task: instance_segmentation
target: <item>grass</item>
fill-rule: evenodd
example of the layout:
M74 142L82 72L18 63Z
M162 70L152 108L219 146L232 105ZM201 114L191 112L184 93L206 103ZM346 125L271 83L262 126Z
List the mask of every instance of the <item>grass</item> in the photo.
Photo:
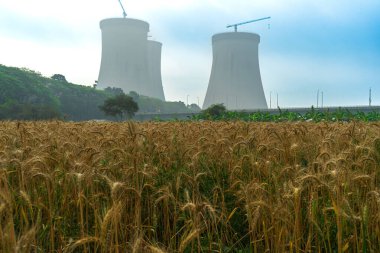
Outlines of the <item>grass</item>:
M380 252L380 124L358 122L314 123L310 122L254 123L242 122L160 122L138 123L69 123L52 121L48 122L0 122L0 252L300 252Z
M359 112L350 112L349 110L340 108L335 111L323 111L317 110L312 107L310 110L303 114L295 112L284 110L279 109L278 113L262 112L259 111L251 113L245 112L227 111L221 112L217 114L210 114L207 110L202 112L201 114L195 115L191 118L194 120L229 120L227 121L236 120L240 120L250 122L295 122L297 121L302 122L307 121L320 122L324 121L331 122L342 122L355 121L372 122L376 122L380 121L380 113L376 110L366 113L358 111Z

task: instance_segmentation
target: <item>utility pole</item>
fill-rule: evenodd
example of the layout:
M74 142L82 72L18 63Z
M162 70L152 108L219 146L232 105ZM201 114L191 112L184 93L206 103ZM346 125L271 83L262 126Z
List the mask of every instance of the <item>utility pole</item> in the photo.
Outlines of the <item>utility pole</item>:
M188 108L189 106L188 101L189 95L187 95L187 103L186 104Z
M271 108L271 97L272 91L270 91L270 110Z
M279 107L278 100L278 92L277 95L277 109Z
M324 99L323 95L324 96L323 90L321 93L322 98L321 103L321 107L323 108Z
M372 93L371 95L372 91L371 93L371 87L369 90L369 106L371 106L372 98Z
M318 108L319 104L319 90L318 88L317 95L317 104L316 108Z

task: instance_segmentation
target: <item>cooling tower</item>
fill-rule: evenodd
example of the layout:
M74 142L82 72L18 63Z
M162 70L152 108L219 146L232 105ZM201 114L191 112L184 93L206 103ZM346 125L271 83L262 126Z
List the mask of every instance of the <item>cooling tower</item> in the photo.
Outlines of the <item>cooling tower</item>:
M154 97L162 100L165 101L164 93L162 84L161 71L161 55L162 43L155 41L148 41L148 64L149 78L149 82L152 94L154 94Z
M140 20L127 18L113 18L109 19L105 19L100 22L100 26L102 33L102 50L101 63L98 80L98 88L115 87L122 88L125 93L133 91L146 96L164 99L161 78L161 43L158 47L157 43L148 42L147 37L149 30L149 23Z
M267 105L261 80L258 56L258 45L260 41L260 36L254 33L234 32L217 34L212 37L213 55L213 60L211 73L208 87L203 107L204 110L213 104L218 104L223 103L228 110L266 109Z

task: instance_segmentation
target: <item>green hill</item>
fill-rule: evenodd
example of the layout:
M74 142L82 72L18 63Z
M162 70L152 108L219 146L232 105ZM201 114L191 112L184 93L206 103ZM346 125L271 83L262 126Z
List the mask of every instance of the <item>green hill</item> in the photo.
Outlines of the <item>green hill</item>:
M113 88L109 88L105 90L98 90L91 87L69 83L64 80L56 80L46 77L35 71L23 68L8 67L0 64L0 120L9 119L35 120L44 119L58 118L77 121L83 120L100 119L112 119L105 116L98 106L102 104L106 98L113 96L121 89ZM160 100L139 95L133 92L131 94L138 104L140 109L138 113L178 113L192 111L182 102L164 102Z

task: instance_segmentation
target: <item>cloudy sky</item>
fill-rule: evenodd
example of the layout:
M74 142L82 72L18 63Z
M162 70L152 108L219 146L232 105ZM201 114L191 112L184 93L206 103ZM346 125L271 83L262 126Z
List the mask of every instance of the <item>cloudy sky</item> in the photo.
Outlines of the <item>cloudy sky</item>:
M166 99L172 101L185 101L189 94L189 103L203 103L210 75L212 59L211 36L216 33L230 31L224 27L228 24L269 16L273 18L269 21L264 21L240 27L240 31L260 33L261 39L259 53L261 72L264 89L268 103L272 93L272 106L276 104L276 94L279 98L279 106L286 107L311 106L317 104L317 90L324 91L324 106L345 105L367 105L370 86L372 90L372 104L380 104L380 0L313 0L135 0L123 0L129 17L141 19L150 23L150 36L163 43L162 62L162 77ZM97 78L100 65L101 47L101 34L99 23L100 19L123 16L117 0L67 0L63 1L51 0L0 0L0 64L9 66L24 67L40 72L45 76L50 76L55 73L63 73L70 82L91 86Z

